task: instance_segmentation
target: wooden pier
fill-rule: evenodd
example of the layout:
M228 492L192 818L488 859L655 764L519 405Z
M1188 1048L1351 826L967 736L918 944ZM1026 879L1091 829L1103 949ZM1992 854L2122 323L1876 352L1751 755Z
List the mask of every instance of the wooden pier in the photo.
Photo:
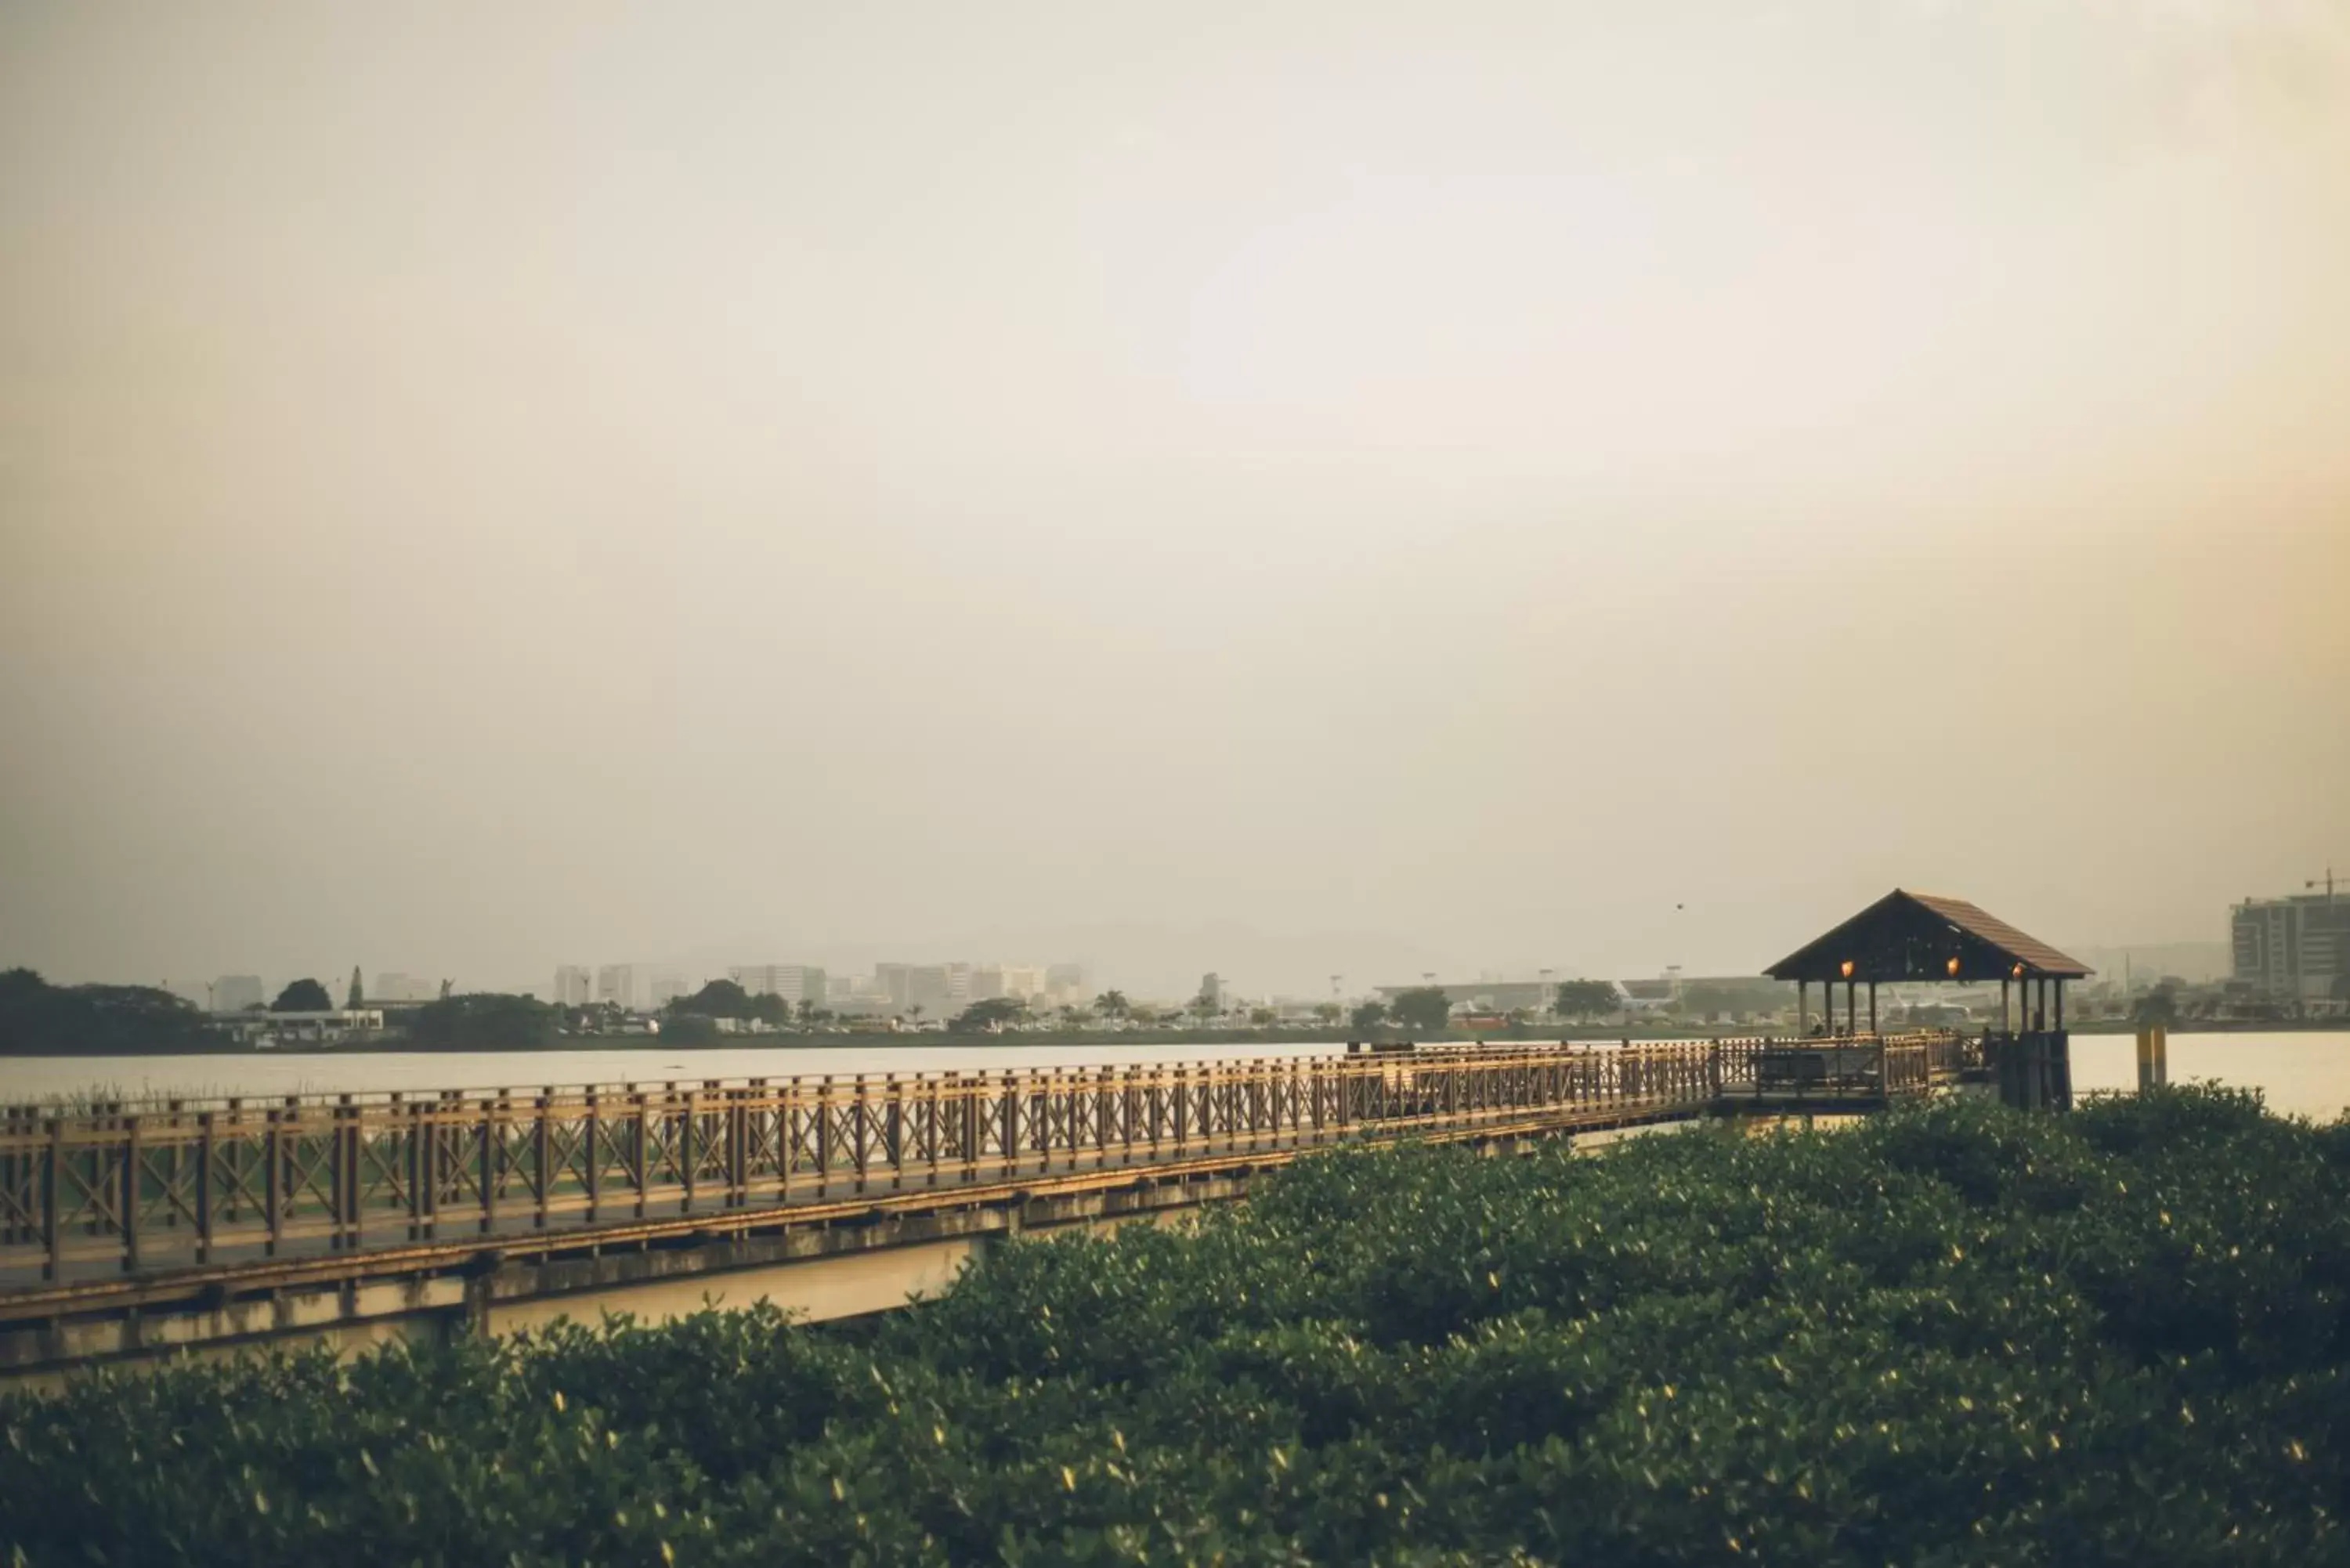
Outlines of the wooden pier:
M1981 1043L1947 1033L1627 1045L1522 1045L1143 1065L367 1096L122 1104L68 1115L25 1106L0 1110L0 1372L420 1312L482 1315L488 1302L601 1289L618 1281L848 1251L983 1231L1160 1210L1244 1190L1245 1176L1317 1148L1370 1141L1508 1141L1751 1112L1861 1111L1984 1075Z
M396 1332L491 1332L687 1283L728 1282L754 1297L809 1264L921 1249L944 1277L986 1237L1030 1229L1149 1218L1245 1195L1250 1175L1315 1149L1372 1141L1511 1142L1735 1115L1857 1113L1972 1083L2022 1108L2064 1110L2072 1098L2063 987L2087 969L1965 900L1896 890L1766 971L1796 985L1799 1037L1646 1044L1448 1046L1182 1064L478 1091L109 1105L70 1114L36 1106L0 1107L0 1376L308 1335L357 1344ZM1878 985L1993 981L2000 984L2001 1024L1981 1034L1877 1032ZM942 1279L918 1270L837 1310L872 1310ZM1812 1030L1807 994L1817 983L1826 1016Z

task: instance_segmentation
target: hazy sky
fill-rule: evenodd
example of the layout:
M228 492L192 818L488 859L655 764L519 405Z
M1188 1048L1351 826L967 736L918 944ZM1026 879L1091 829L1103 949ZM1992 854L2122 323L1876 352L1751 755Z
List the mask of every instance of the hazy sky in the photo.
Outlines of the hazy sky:
M2227 900L2350 864L2350 11L2337 4L1503 5L115 6L12 0L0 27L0 953L67 979L401 971L542 985L555 963L692 955L1058 958L1096 927L1179 932L1246 988L1320 986L1326 966L1751 971L1896 883L1968 895L2052 940L2218 940Z

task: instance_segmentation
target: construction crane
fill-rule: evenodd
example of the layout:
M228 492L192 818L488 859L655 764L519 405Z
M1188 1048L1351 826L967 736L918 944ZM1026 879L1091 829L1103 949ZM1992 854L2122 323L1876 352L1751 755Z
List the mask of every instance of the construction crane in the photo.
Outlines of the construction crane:
M2304 890L2314 890L2322 885L2324 888L2329 904L2334 899L2334 874L2330 862L2322 883L2316 879L2304 880Z

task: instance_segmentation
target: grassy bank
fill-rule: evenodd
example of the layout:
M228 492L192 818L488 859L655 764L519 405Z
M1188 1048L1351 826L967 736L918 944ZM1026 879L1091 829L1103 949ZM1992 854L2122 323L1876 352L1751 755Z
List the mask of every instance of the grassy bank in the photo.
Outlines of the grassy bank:
M2343 1563L2350 1478L2350 1131L2281 1122L2231 1094L2186 1090L2035 1120L1975 1102L1905 1112L1836 1135L1646 1138L1600 1160L1403 1148L1311 1159L1189 1233L1148 1229L1009 1249L942 1300L850 1332L790 1328L764 1312L372 1358L197 1369L0 1404L0 1536L32 1563Z

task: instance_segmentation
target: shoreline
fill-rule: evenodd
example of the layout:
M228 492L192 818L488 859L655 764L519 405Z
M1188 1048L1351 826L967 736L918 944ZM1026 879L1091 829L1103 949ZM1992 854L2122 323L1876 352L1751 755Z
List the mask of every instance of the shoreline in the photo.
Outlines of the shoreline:
M293 1044L261 1050L226 1045L136 1053L161 1059L177 1056L330 1057L360 1054L468 1056L497 1052L536 1054L671 1050L690 1054L716 1050L931 1050L960 1047L978 1052L1011 1046L1229 1047L1255 1045L1275 1050L1364 1043L1399 1044L1409 1037L1390 1029L1366 1033L1339 1029L1187 1031L1163 1029L1028 1031L969 1035L928 1032L785 1032L723 1036L716 1041L688 1044L653 1034L563 1036L550 1042L485 1046L420 1045L400 1038L338 1044ZM1450 1034L1443 1043L1643 1042L1795 1036L1787 1026L1643 1025L1523 1026ZM2336 1033L2350 1028L2350 1018L2293 1021L2184 1020L2170 1029L2172 1034ZM2083 1036L2135 1035L2137 1025L2126 1019L2101 1019L2072 1023L2067 1033ZM50 1059L84 1054L22 1050L0 1042L0 1062L15 1057Z

